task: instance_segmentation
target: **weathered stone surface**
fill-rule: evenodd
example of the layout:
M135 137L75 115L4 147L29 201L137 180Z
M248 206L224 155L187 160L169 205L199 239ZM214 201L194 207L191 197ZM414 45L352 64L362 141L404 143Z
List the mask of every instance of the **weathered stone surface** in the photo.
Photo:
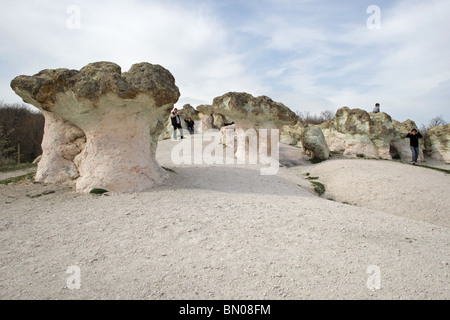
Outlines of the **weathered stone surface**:
M331 151L340 152L347 156L363 156L373 158L392 159L393 156L405 159L411 157L411 152L409 146L409 140L405 139L407 133L417 126L410 120L402 123L392 120L390 116L385 113L368 113L363 110L345 107L338 110L336 114L336 118L320 125L329 147ZM419 159L423 161L423 143L421 149L421 155Z
M281 133L280 142L291 145L303 148L304 152L311 158L320 160L324 160L328 159L330 155L330 151L322 131L319 127L308 125L304 123L299 119L295 125L286 125L282 127Z
M256 98L247 93L242 93L230 92L222 96L218 97L213 100L212 113L222 115L226 120L235 122L239 125L240 120L250 121L256 124L261 124L272 123L279 127L286 124L294 124L297 120L297 115L282 103L276 102L266 96L256 97Z
M427 153L430 157L437 160L444 161L447 163L450 163L450 124L443 126L437 126L429 128L426 135L425 142Z
M169 71L160 66L147 63L134 64L129 71L122 74L119 66L110 62L98 62L87 65L79 71L63 69L51 70L44 70L33 76L20 76L11 81L11 87L26 102L32 104L42 110L46 119L46 128L43 148L48 160L40 162L37 177L45 181L52 181L75 179L77 191L88 192L94 188L102 188L112 191L137 191L146 190L162 182L167 174L157 163L155 157L156 141L162 130L167 116L180 96L175 80ZM72 129L74 133L65 137L66 133ZM60 151L49 151L50 146ZM50 155L58 156L52 160Z
M269 98L264 96L256 98L247 93L230 92L222 96L215 98L211 106L202 106L197 108L201 113L205 114L204 119L204 127L208 128L221 125L225 122L235 122L232 128L227 126L222 132L223 143L228 145L232 142L235 142L234 146L236 151L235 156L239 159L249 161L259 159L262 154L271 156L272 148L272 137L273 129L280 129L285 124L291 124L295 123L297 116L288 108L281 103L278 103Z
M396 158L399 158L404 160L408 160L412 158L412 155L410 147L410 140L405 137L411 130L415 128L417 129L417 124L413 121L409 119L401 123L393 119L393 124L395 132L395 136L391 142L391 155ZM419 161L424 161L425 145L425 140L421 140L419 146Z
M71 182L80 176L74 162L75 157L84 149L86 142L86 138L83 131L57 114L42 110L45 120L45 132L42 143L42 148L43 152L40 160L38 164L38 168L36 176L36 181L44 183L64 183Z

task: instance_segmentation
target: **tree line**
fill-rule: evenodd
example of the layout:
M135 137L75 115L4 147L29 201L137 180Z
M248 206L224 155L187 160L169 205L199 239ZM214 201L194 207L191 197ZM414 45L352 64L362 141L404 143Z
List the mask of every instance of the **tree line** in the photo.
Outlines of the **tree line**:
M31 108L24 104L9 104L0 102L0 165L4 165L16 163L29 163L35 160L38 156L42 154L42 150L41 145L44 132L44 118L42 114L39 110Z

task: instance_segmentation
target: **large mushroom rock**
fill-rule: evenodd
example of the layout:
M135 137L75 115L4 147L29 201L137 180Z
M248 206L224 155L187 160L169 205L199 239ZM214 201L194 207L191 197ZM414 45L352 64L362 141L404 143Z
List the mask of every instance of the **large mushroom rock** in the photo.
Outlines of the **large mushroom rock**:
M146 190L163 182L168 175L158 164L155 157L157 139L164 127L164 121L180 95L174 78L169 71L160 66L147 63L134 64L128 72L122 74L120 66L109 62L98 62L87 65L79 71L66 69L44 70L33 76L19 76L12 81L11 87L26 102L32 104L45 112L47 125L45 134L59 130L53 127L51 115L63 122L69 126L78 128L85 134L86 144L83 150L72 159L80 176L76 181L77 191L88 192L94 188L102 188L112 191L129 192ZM47 145L43 143L44 153L51 153ZM40 166L39 171L46 170L45 162ZM53 170L62 170L61 166L56 166ZM61 127L64 131L67 127Z
M427 152L430 157L437 160L444 161L447 163L450 163L450 124L443 126L435 126L428 129L425 139L425 143Z
M391 117L384 113L369 113L360 109L351 109L345 107L338 110L335 118L320 125L320 127L327 141L330 151L342 152L347 156L356 156L363 155L367 157L377 158L392 159L391 152L391 141L395 138L396 134Z
M295 113L281 103L275 102L271 99L265 96L255 97L247 93L242 93L230 92L222 96L215 98L209 112L203 111L206 114L210 113L211 117L220 121L235 122L232 127L223 127L222 134L224 143L228 143L231 141L236 141L235 149L237 159L245 159L252 153L258 152L260 148L266 149L267 155L271 155L272 135L272 129L276 129L280 130L283 125L292 124L296 123L297 117ZM264 136L260 136L261 129L266 130ZM250 146L256 146L255 150L250 150ZM250 143L255 141L258 143Z

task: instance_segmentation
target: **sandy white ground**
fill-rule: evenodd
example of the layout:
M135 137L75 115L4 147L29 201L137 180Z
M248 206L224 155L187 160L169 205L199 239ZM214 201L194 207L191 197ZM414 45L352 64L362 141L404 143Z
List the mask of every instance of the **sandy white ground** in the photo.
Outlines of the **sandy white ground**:
M351 160L332 160L311 166L299 149L283 146L281 161L284 165L276 176L261 176L258 166L183 165L175 166L171 161L170 152L177 142L164 141L159 144L157 157L160 164L175 171L166 185L148 192L102 196L75 193L70 187L26 183L0 186L0 299L429 299L450 299L449 265L450 259L449 211L450 206L449 175L431 170L387 161ZM65 272L72 265L80 268L81 289L69 290L66 280L72 275ZM305 173L318 177L328 190L322 198L316 197ZM381 289L373 290L374 270L380 270ZM46 191L56 192L37 197Z

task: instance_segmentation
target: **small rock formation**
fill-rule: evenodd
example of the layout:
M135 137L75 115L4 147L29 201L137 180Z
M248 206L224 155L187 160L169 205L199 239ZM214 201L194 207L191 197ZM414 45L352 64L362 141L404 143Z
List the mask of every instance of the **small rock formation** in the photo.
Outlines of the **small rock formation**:
M437 126L429 128L426 135L425 140L425 144L428 155L433 159L444 161L447 163L450 163L450 124L443 126Z
M320 160L324 160L328 159L330 155L330 151L322 131L319 127L314 126L303 123L299 117L295 125L286 125L282 127L280 142L298 147L301 147L304 151L310 158Z
M332 152L341 152L346 156L362 156L370 158L379 158L392 160L393 156L406 159L411 157L411 152L409 146L409 140L404 138L411 129L416 127L412 121L408 120L403 123L392 120L390 116L385 113L369 113L360 109L351 109L345 107L338 110L335 119L326 122L320 125L329 147ZM423 160L423 144L422 142L421 151L420 160Z
M33 76L18 76L11 83L12 89L27 103L34 105L42 111L46 120L42 159L39 163L36 177L38 181L48 183L75 181L77 191L88 192L95 188L101 188L111 191L126 192L143 191L162 183L168 174L158 165L155 156L157 139L164 128L164 122L180 95L174 79L169 71L160 66L147 63L134 64L128 72L123 73L118 65L108 62L98 62L87 65L79 71L66 69L44 70Z
M197 107L198 113L199 111L198 115L200 119L199 133L205 133L205 132L214 128L214 117L211 105L201 105Z

